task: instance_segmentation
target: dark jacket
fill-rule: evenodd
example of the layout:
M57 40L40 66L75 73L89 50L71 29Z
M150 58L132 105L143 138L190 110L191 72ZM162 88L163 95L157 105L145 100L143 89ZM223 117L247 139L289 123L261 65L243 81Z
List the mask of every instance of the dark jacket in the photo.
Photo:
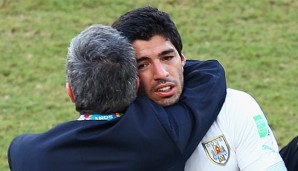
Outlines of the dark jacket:
M289 171L298 171L298 136L296 136L292 141L280 150L280 154L283 159L286 166L288 170Z
M163 108L146 97L138 97L128 108L122 117L116 119L111 121L71 121L60 124L46 132L39 134L27 134L19 136L12 141L8 153L9 164L12 171L148 171L183 171L185 162L190 156L213 122L216 118L223 104L226 94L226 85L224 71L221 65L216 61L190 61L188 60L184 68L184 89L178 104Z

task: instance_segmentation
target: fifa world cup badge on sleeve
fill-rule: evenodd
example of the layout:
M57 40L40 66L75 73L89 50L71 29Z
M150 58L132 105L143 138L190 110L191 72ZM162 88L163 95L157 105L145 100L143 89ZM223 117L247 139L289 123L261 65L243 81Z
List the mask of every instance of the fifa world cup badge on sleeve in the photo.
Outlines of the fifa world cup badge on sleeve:
M202 143L203 146L208 156L211 161L218 165L222 165L223 166L228 162L230 154L230 148L223 134L209 141Z
M257 128L260 138L263 138L267 136L268 134L269 136L269 132L268 127L266 120L260 115L256 115L258 116L254 116L253 118L257 127Z

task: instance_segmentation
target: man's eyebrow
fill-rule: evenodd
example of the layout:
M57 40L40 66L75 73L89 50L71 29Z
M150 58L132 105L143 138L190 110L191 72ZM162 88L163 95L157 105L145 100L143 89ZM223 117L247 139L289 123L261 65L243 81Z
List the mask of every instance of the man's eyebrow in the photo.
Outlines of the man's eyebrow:
M137 58L137 63L141 62L145 60L148 60L150 58L146 56L142 56L144 57Z
M159 53L158 54L159 58L160 57L167 54L172 53L176 52L175 51L174 49L168 49L163 51ZM137 61L138 63L143 61L146 60L150 59L150 58L146 56L143 56L137 59Z
M159 53L158 56L162 56L167 54L175 52L175 50L173 49L168 49L166 50L165 50Z

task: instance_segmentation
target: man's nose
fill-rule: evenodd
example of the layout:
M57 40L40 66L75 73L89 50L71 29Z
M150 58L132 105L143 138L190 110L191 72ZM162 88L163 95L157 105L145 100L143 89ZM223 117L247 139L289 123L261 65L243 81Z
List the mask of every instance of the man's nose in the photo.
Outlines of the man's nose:
M158 62L156 63L155 63L153 68L154 72L153 70L154 75L154 79L160 80L158 79L164 79L168 77L169 75L169 71L168 73L167 69L162 63Z

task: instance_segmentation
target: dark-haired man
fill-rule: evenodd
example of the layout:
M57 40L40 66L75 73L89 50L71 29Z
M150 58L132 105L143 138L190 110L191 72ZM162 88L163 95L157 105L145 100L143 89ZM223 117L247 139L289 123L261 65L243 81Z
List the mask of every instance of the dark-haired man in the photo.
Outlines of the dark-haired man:
M248 94L238 90L228 89L226 98L217 119L213 124L188 161L185 168L186 171L236 171L240 170L251 171L259 170L276 171L282 171L286 170L283 162L278 152L278 147L272 132L262 111L254 99ZM146 95L157 103L164 106L171 105L178 101L180 95L183 89L183 82L182 67L186 60L182 52L182 43L180 35L174 23L170 18L168 14L152 7L148 6L143 8L134 9L124 14L115 21L112 26L122 33L129 40L136 52L138 64L140 81L141 93ZM194 105L203 101L192 101ZM208 103L204 103L204 107L208 107ZM204 123L204 118L202 118L201 123ZM216 96L213 100L217 100ZM202 133L206 130L202 129Z

